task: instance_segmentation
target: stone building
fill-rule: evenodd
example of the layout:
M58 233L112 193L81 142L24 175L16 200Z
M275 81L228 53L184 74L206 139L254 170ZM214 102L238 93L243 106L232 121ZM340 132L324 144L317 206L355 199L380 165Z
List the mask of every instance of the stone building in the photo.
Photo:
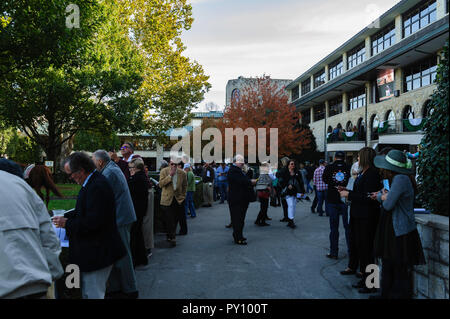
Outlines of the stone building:
M402 0L369 25L294 80L286 87L291 101L302 115L302 122L309 125L316 139L318 151L325 152L330 160L335 151L341 150L347 152L349 162L355 161L357 151L366 145L378 150L386 146L415 151L415 146L420 143L422 136L421 128L430 111L427 103L436 86L434 82L441 51L448 37L449 23L449 7L448 0Z
M239 97L242 92L244 91L246 86L250 86L258 80L255 78L246 78L240 75L237 79L233 79L228 81L226 87L226 106L230 106L232 98ZM292 82L292 80L280 79L271 79L271 81L277 85L279 89L283 89Z

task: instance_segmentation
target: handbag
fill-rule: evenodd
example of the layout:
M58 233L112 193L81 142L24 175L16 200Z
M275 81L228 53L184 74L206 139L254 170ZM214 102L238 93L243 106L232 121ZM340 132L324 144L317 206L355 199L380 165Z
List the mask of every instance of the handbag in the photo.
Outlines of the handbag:
M258 190L257 193L258 198L264 199L268 199L270 196L270 192L267 190Z

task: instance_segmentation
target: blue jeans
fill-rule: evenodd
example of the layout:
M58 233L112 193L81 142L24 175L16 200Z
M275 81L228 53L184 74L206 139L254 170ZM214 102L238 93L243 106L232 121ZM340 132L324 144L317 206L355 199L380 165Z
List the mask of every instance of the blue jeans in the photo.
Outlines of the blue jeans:
M306 181L306 185L304 185L305 187L305 192L308 193L311 191L312 192L314 191L313 187L311 185L310 180L308 181Z
M345 230L345 234L348 252L349 252L350 234L350 228L348 222L348 209L347 205L343 203L341 204L336 204L328 203L327 208L329 214L330 228L330 254L333 256L338 256L338 250L339 250L338 246L339 242L339 215L342 215L343 225Z
M226 201L227 199L227 191L228 183L225 181L218 181L218 186L220 193L220 202L223 203L225 199Z
M325 211L328 216L328 212L326 208L327 206L326 195L327 197L327 190L319 191L316 188L317 199L318 197L317 210L318 214L322 215L324 211L323 210L323 204L325 201Z
M185 211L186 217L188 214L188 210L190 210L191 216L192 217L196 217L196 214L194 205L193 196L194 192L192 191L187 191L186 195L185 204Z

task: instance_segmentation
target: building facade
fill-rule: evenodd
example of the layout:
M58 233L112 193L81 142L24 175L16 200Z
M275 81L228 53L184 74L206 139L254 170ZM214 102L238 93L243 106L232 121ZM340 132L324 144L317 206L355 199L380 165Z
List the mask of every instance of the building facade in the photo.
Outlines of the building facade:
M246 78L240 75L237 79L233 79L228 81L226 87L226 98L225 105L230 106L232 99L237 98L243 93L246 87L251 85L258 80L255 78ZM292 82L292 80L286 79L271 79L271 82L276 84L279 89L283 89Z
M357 151L366 145L379 150L386 146L413 151L422 139L422 125L431 111L428 102L436 87L435 79L441 51L448 37L449 23L449 0L403 0L382 15L371 25L362 30L289 84L286 89L289 93L290 99L302 116L301 123L309 125L316 139L318 151L326 152L329 160L335 151L341 150L347 152L348 161L355 161Z

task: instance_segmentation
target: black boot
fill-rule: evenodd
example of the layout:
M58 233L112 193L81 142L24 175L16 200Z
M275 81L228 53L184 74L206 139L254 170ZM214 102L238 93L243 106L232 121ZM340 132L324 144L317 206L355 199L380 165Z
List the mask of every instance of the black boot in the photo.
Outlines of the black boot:
M289 219L289 221L287 225L287 227L293 228L293 229L297 227L295 224L293 219Z

